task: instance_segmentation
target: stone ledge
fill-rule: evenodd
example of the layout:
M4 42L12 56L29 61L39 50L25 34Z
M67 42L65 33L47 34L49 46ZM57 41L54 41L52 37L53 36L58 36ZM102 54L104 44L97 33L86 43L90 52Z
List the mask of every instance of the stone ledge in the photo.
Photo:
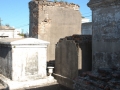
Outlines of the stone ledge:
M57 79L58 83L70 89L71 90L73 90L73 80L67 77L57 74L54 73L53 75L55 76L55 79Z
M27 81L22 82L14 81L13 81L0 74L0 81L3 81L1 83L7 88L9 88L9 90L16 90L22 88L20 89L24 88L23 89L27 88L36 87L45 87L46 86L58 84L57 81L57 80L49 78L49 77L44 78L46 79L42 79Z

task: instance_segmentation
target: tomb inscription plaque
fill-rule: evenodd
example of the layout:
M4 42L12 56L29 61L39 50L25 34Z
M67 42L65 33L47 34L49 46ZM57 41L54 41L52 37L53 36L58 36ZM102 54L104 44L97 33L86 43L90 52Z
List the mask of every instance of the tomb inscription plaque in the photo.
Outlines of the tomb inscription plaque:
M38 74L38 53L37 51L34 55L28 54L27 58L28 57L26 60L26 69L25 67L26 71L26 73L25 71L26 75L33 75Z

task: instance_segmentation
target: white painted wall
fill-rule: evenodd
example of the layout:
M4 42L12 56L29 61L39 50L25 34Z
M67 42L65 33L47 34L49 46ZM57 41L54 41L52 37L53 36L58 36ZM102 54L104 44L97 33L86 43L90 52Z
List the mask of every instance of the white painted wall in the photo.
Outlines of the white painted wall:
M17 35L21 32L17 30L13 30L7 29L9 30L0 30L0 38L22 38L23 37L19 35ZM3 36L4 37L2 37L2 36Z

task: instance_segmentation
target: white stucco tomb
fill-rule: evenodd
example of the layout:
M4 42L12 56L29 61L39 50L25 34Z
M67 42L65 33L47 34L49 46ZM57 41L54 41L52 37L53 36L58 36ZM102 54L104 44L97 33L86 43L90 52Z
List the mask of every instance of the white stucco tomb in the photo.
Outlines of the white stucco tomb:
M5 83L11 88L16 88L17 86L21 87L26 85L27 86L33 86L38 84L39 86L40 82L44 82L47 80L43 80L47 77L46 73L46 69L47 51L47 46L49 43L49 42L41 40L40 40L33 38L28 38L24 39L0 39L0 79Z

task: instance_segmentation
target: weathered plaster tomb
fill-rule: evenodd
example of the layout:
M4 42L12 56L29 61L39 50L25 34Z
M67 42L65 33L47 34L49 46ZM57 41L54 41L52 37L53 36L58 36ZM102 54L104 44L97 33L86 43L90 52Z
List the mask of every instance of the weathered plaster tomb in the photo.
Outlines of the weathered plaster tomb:
M84 72L81 76L76 78L74 86L75 88L75 90L120 90L120 47L119 49L120 45L120 0L90 0L90 1L88 4L88 5L92 10L92 49L92 68L93 68L91 72Z
M73 79L74 79L78 76L83 72L87 71L91 71L92 67L92 46L91 42L92 40L92 36L90 35L72 35L74 36L70 36L60 39L56 46L55 61L56 59L55 64L55 72L54 74L58 82L58 83L62 85L70 88L73 89Z
M46 58L47 50L47 46L49 43L45 41L32 38L29 38L25 39L0 39L0 74L13 81L26 81L39 79L47 77L46 76L46 64L47 56Z
M90 3L89 1L88 5L92 10L92 27L93 33L92 42L93 60L93 69L104 68L120 68L120 36L120 0L90 0Z
M48 60L55 60L55 45L59 39L64 37L67 36L75 34L80 34L81 22L81 15L79 11L79 6L75 4L69 4L62 2L52 2L45 0L34 0L29 2L30 16L30 29L29 33L30 37L34 37L40 39L45 40L50 42L50 45L48 47Z

